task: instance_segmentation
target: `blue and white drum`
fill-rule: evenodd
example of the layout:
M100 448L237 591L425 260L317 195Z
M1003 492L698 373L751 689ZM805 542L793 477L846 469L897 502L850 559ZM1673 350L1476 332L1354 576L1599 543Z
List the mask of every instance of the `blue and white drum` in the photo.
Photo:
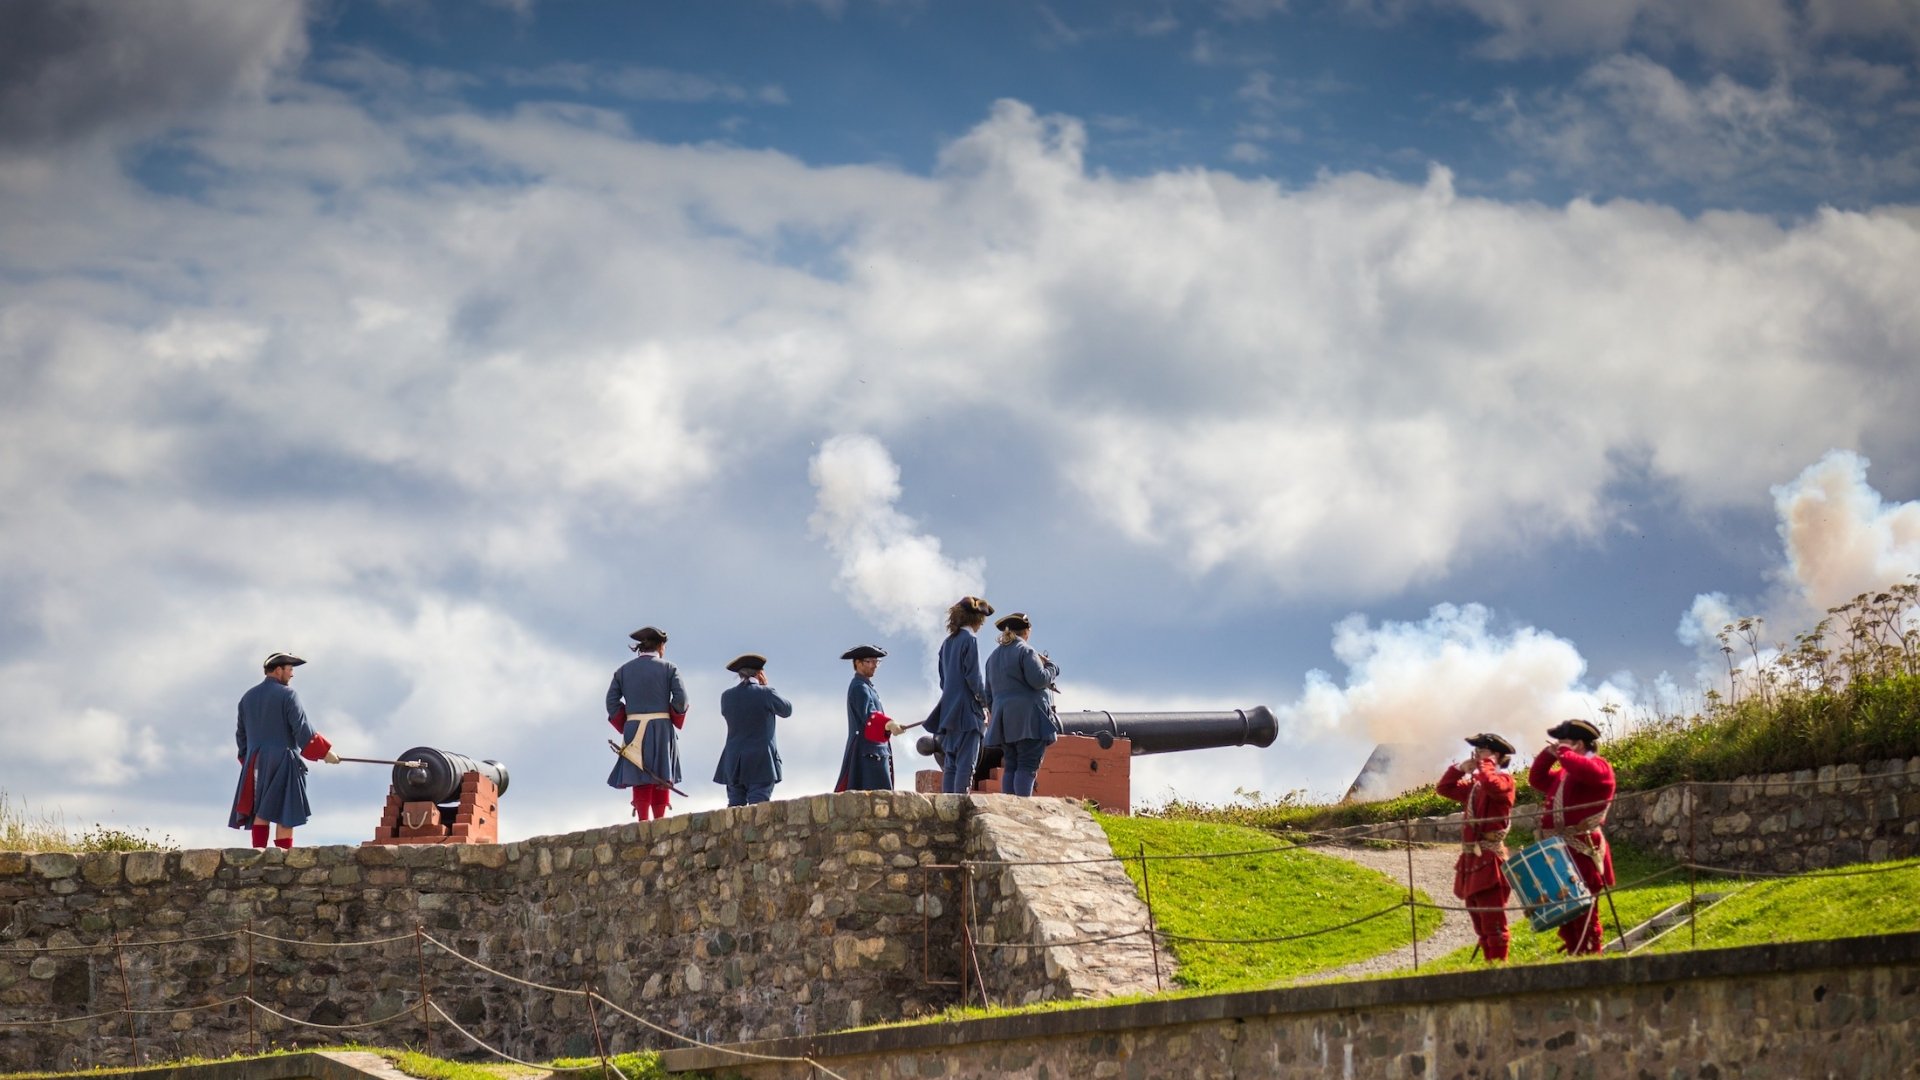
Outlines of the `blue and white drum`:
M1530 844L1511 855L1503 865L1504 876L1518 897L1531 926L1537 933L1552 929L1572 921L1584 914L1594 901L1575 867L1568 848L1560 837L1548 837Z

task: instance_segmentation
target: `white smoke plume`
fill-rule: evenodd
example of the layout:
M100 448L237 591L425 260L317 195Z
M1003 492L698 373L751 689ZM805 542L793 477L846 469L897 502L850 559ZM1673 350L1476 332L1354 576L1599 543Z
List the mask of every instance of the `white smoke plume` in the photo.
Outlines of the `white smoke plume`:
M1702 673L1724 684L1726 673L1717 634L1737 618L1752 615L1764 619L1766 640L1775 643L1813 628L1829 608L1907 580L1920 571L1920 501L1888 503L1866 480L1870 461L1855 452L1831 449L1792 481L1772 488L1785 562L1771 574L1776 585L1768 596L1738 604L1721 592L1698 595L1681 622L1677 636L1702 653ZM1756 658L1749 656L1734 661L1752 667ZM1763 647L1758 658L1763 661L1774 653Z
M1367 798L1388 796L1434 782L1445 763L1466 756L1465 737L1480 732L1500 733L1517 747L1516 766L1543 743L1545 729L1563 718L1579 717L1597 722L1604 731L1615 731L1635 704L1633 680L1620 675L1591 688L1582 682L1588 665L1571 642L1528 625L1500 633L1484 606L1441 604L1420 622L1383 622L1373 627L1363 615L1352 614L1335 625L1333 649L1348 670L1345 686L1338 686L1326 672L1311 671L1300 701L1281 709L1281 719L1299 737L1338 733L1396 747L1386 772L1369 778L1359 794Z
M894 508L901 493L900 471L885 447L871 436L839 435L827 440L810 463L809 477L816 490L816 509L809 524L840 560L838 585L855 609L883 632L909 634L935 649L945 635L945 612L959 597L984 593L984 561L978 558L955 561L942 553L940 539L921 532L915 521Z

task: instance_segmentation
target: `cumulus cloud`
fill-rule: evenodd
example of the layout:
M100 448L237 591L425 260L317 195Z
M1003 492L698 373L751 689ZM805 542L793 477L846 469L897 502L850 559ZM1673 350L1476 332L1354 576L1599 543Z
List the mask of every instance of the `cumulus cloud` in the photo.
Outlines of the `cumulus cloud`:
M766 84L754 89L734 81L689 72L644 65L606 65L566 61L538 68L513 69L503 72L502 79L508 86L559 89L581 94L597 92L637 101L785 105L789 99L778 85Z
M816 509L810 525L840 560L838 584L853 607L885 634L910 634L933 650L945 636L945 612L960 596L984 594L984 559L954 560L943 553L941 540L924 532L894 506L901 496L900 471L883 445L869 436L848 434L829 438L809 464L809 477L816 490Z

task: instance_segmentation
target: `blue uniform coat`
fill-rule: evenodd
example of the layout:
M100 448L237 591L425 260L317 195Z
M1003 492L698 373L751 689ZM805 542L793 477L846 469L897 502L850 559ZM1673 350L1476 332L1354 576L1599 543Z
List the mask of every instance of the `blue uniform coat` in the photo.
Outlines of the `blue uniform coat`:
M976 634L963 628L949 635L940 647L938 668L941 696L926 727L930 733L938 735L944 753L954 753L967 735L984 732L987 712L993 701L990 688L981 675Z
M992 708L992 721L987 745L1004 746L1023 740L1038 739L1050 744L1058 737L1057 722L1049 688L1060 670L1052 662L1042 660L1037 650L1023 640L1017 638L1010 643L997 646L986 661L985 671Z
M289 829L305 824L312 815L306 789L307 764L299 754L316 736L293 689L268 677L244 694L237 706L236 741L242 769L229 822L232 828L249 828L257 818ZM253 777L251 811L241 810L249 774Z
M640 654L616 670L605 700L609 716L623 708L629 716L662 712L685 714L689 700L676 667L658 656ZM661 718L646 724L640 754L652 779L624 758L618 758L607 782L610 787L629 788L663 781L677 785L682 778L676 731L670 719ZM640 720L629 719L623 727L622 742L631 743L643 727Z
M864 729L873 712L884 712L877 692L870 679L856 674L850 683L847 698L848 736L836 790L883 790L892 788L894 781L890 742L873 743L865 738Z
M768 686L745 680L722 693L720 710L727 727L727 737L712 780L718 784L751 786L775 784L782 779L782 761L775 740L776 718L792 716L792 704Z

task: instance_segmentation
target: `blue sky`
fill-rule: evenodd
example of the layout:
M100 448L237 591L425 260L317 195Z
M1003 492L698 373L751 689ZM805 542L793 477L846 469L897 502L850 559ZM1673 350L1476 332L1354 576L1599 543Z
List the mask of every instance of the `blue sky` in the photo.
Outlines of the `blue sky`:
M942 608L964 590L1036 616L1036 637L1063 666L1062 708L1274 707L1285 723L1280 745L1138 761L1136 797L1226 800L1236 791L1339 793L1377 740L1411 741L1434 761L1489 727L1529 745L1561 715L1685 710L1709 688L1727 615L1762 614L1784 639L1834 602L1920 570L1920 471L1914 455L1920 10L1873 0L1209 2L1154 4L845 3L173 3L13 3L0 16L0 634L0 792L63 817L216 844L231 779L230 710L268 650L308 655L296 684L316 722L350 753L377 757L429 743L513 766L506 832L520 836L619 821L597 713L628 629L664 625L697 700L684 748L695 807L712 805L725 660L753 649L800 708L780 732L791 795L827 787L842 739L843 648L870 639L894 649L879 685L894 712L923 712ZM343 767L315 774L313 841L356 841L372 829L385 779Z

